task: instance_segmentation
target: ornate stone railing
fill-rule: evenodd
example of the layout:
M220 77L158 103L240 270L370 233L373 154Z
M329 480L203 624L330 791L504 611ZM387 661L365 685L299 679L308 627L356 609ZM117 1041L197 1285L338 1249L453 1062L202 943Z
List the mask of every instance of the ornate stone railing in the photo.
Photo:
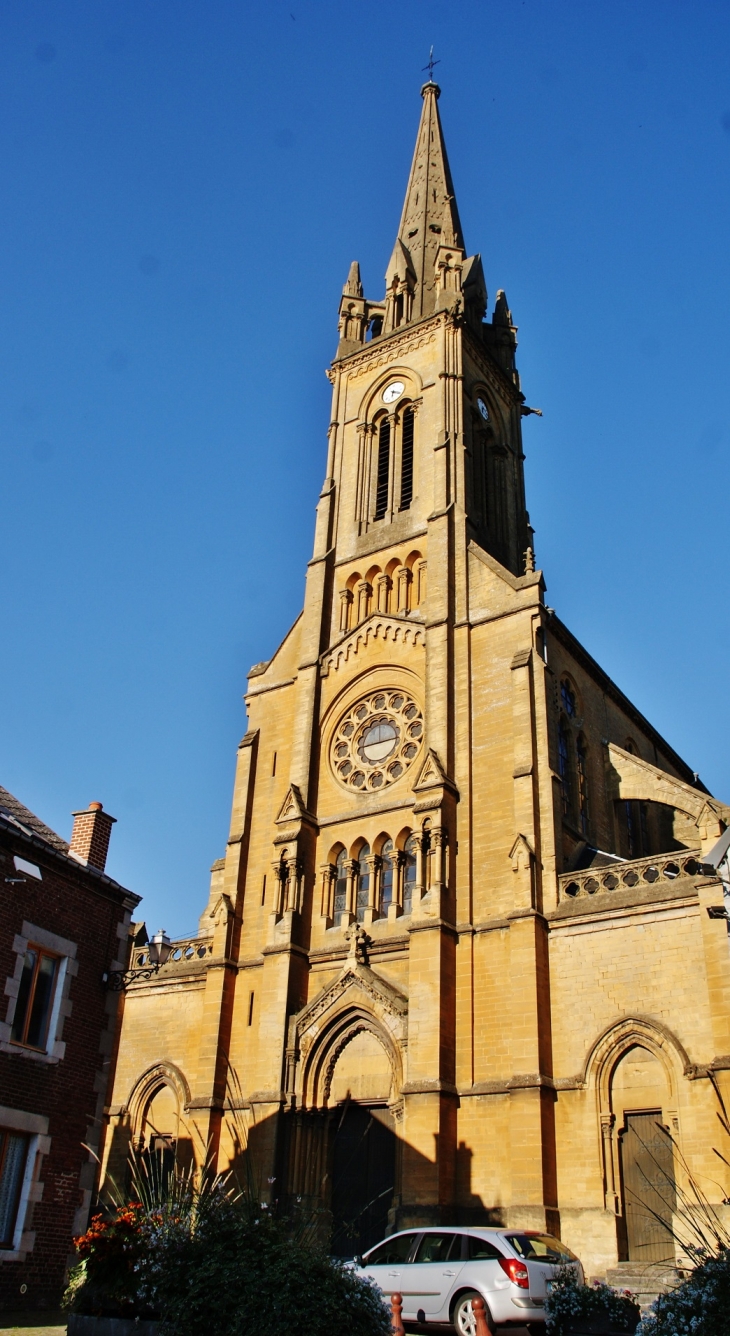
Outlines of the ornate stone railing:
M684 850L664 854L561 874L558 878L559 901L590 897L599 894L607 894L654 885L658 882L670 883L679 877L693 877L701 873L700 850Z
M204 960L212 955L212 937L192 937L172 941L170 954L163 969L172 964L188 964ZM132 954L131 969L144 968L150 964L149 957L149 949L146 945L134 950Z

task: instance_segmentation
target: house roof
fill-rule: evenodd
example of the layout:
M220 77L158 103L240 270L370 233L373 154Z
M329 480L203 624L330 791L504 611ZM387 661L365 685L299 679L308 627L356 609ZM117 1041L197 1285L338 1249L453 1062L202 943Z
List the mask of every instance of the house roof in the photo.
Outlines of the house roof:
M71 867L76 874L82 875L100 888L122 893L129 907L133 908L139 903L141 898L92 865L78 861L69 854L69 844L37 817L6 789L0 786L0 827L13 831L26 842L36 846L43 845L52 857L62 857L67 869Z
M0 785L0 814L10 819L11 822L25 828L25 833L36 835L60 852L67 853L69 848L68 842L64 841L59 835L48 827L5 788Z

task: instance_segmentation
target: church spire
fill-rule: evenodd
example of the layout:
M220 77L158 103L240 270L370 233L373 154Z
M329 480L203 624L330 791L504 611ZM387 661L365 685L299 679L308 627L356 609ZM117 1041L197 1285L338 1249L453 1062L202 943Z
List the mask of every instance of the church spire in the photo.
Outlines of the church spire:
M441 89L432 80L422 87L423 107L398 235L398 239L409 254L416 277L416 286L412 316L416 319L433 311L436 305L436 280L437 254L441 246L450 246L463 252L464 244L437 104Z

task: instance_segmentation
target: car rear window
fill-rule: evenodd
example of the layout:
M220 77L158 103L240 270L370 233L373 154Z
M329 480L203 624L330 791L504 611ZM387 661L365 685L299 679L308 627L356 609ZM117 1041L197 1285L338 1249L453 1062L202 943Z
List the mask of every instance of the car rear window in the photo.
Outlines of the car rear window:
M491 1260L498 1259L503 1256L494 1244L487 1240L474 1236L466 1236L466 1256L468 1260Z
M415 1232L406 1234L396 1235L384 1241L365 1256L364 1261L364 1266L396 1264L407 1261L417 1236Z
M505 1235L506 1239L520 1257L526 1260L558 1264L577 1260L576 1255L559 1240L547 1234L520 1233Z

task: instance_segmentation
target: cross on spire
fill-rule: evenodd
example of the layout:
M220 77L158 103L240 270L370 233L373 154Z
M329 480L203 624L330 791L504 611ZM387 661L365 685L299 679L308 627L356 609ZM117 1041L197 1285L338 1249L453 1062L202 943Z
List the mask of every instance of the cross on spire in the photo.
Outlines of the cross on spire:
M429 60L426 66L422 68L424 73L427 69L429 73L429 82L433 83L433 70L436 64L441 63L441 60L433 60L433 44L430 48Z

